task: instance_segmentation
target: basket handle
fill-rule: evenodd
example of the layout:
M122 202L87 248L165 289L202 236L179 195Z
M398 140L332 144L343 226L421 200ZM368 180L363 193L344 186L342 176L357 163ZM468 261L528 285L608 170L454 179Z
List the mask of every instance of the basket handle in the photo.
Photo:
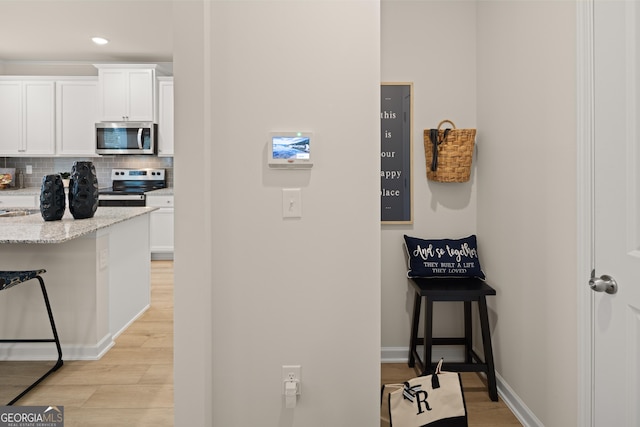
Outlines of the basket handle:
M454 123L450 120L446 119L442 121L441 121L438 126L438 129L439 131L442 126L442 125L447 123L451 124L452 128L455 129L456 129L456 127Z
M447 139L448 135L452 129L450 128L445 129L442 139L439 139L438 136L440 131L440 127L445 123L450 123L455 130L455 125L449 120L444 120L439 124L438 129L430 129L430 139L432 142L432 160L431 169L434 173L437 169L438 165L438 146Z

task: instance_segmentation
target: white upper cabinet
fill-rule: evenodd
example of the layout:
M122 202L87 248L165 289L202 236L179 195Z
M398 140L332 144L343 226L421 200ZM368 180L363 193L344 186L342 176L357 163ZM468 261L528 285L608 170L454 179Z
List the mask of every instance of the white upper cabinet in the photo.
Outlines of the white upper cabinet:
M0 155L7 156L30 156L51 155L55 153L55 88L54 81L44 80L1 80L0 85L0 128L3 132L0 136Z
M173 156L174 152L174 102L173 77L158 77L158 156Z
M101 121L128 121L155 122L155 101L156 97L155 80L155 65L151 64L134 65L114 64L101 64L95 65L98 69L99 81L99 112Z
M22 134L22 81L0 81L0 129L2 129L2 134L0 137L0 154L5 155L17 155L23 145Z
M24 154L35 155L53 154L55 151L55 86L53 81L34 81L32 82L24 82L23 113L24 120L23 124L25 131L23 137L24 144L23 149Z
M95 145L95 125L100 119L98 112L98 78L88 78L84 79L56 81L56 154L60 156L97 156Z

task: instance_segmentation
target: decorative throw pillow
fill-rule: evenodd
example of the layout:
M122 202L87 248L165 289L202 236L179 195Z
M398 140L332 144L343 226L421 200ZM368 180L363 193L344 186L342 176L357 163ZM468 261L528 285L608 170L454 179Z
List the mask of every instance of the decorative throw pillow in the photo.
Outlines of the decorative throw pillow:
M443 277L476 277L482 279L486 278L479 263L476 238L475 234L461 239L435 239L426 240L404 235L405 242L409 260L409 266L408 277L422 278Z

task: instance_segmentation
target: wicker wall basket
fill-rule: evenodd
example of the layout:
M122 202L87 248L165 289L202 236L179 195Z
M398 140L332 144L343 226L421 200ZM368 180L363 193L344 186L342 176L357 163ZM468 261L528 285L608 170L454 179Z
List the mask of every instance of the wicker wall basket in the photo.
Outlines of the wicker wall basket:
M427 129L424 130L424 143L427 171L427 179L440 182L467 182L470 178L470 174L474 145L475 141L476 129L457 129L452 121L448 120L443 120L435 130ZM437 137L436 147L434 152L434 144L431 139L432 135ZM450 124L451 128L442 129L444 124Z

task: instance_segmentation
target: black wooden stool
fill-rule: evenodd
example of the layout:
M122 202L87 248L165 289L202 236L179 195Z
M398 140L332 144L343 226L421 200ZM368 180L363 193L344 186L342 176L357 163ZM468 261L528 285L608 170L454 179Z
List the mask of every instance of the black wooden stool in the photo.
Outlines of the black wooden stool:
M57 351L58 357L55 365L18 395L9 402L7 406L12 405L31 390L50 374L60 368L63 364L61 347L52 312L44 281L40 275L46 270L33 270L29 271L0 271L0 291L4 290L36 278L39 281L50 323L53 335L53 339L0 339L0 343L26 343L49 342L55 343Z
M409 366L413 367L417 364L422 376L428 374L436 364L432 362L432 345L465 345L465 361L461 363L453 363L444 361L443 370L458 372L485 372L487 376L488 390L490 399L497 402L498 398L486 299L486 295L495 295L496 291L483 280L475 278L412 278L410 282L415 291L414 307L413 314L409 356ZM465 336L453 338L434 338L432 333L433 321L433 301L464 301ZM484 361L476 354L472 347L471 301L476 301L478 305L484 352ZM421 306L421 301L424 296L426 303L424 314L424 338L418 338L418 334ZM424 345L424 357L421 359L417 351L417 345Z

